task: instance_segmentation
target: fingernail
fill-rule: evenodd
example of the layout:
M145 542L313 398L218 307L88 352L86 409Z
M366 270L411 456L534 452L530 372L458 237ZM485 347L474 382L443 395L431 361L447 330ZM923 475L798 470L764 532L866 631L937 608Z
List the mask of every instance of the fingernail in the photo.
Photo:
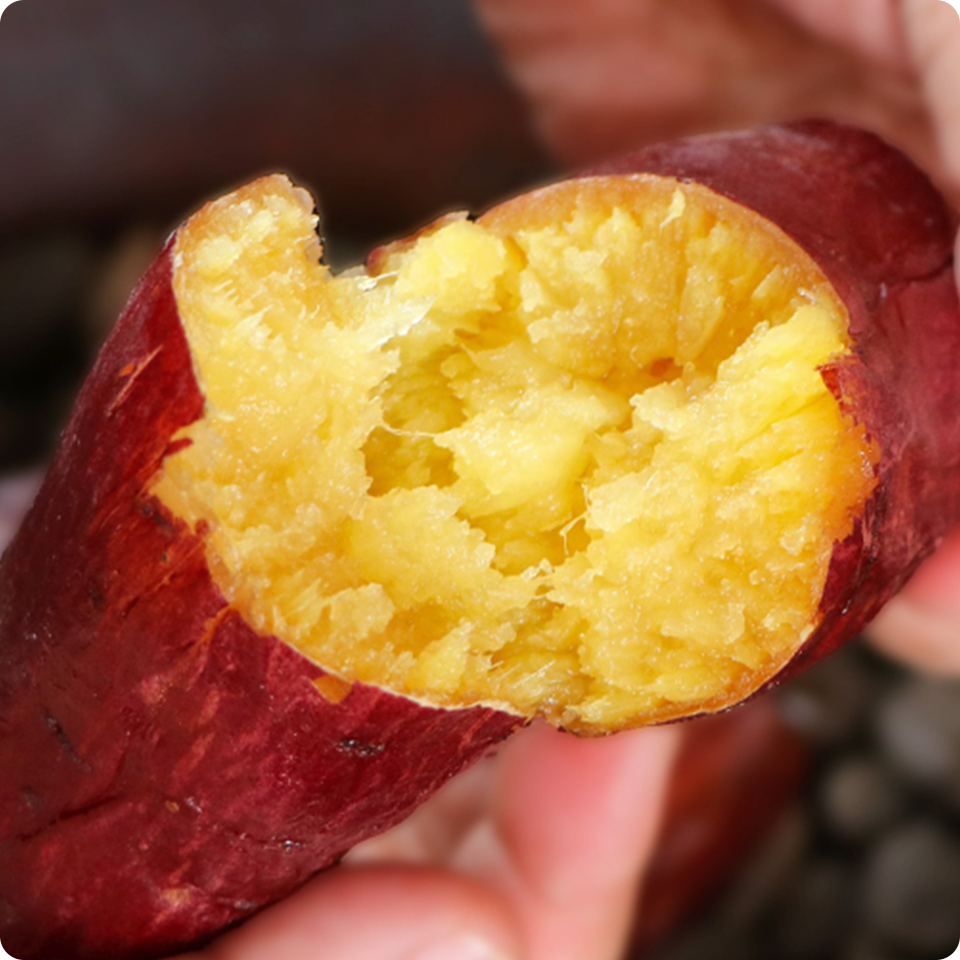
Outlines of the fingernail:
M475 936L469 935L431 944L421 951L414 954L409 960L514 960L484 940Z

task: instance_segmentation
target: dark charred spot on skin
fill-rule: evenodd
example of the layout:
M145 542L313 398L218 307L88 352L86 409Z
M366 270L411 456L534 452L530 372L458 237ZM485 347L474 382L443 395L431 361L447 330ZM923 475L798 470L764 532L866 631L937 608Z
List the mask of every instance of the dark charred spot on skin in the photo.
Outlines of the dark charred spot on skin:
M137 505L137 509L141 516L152 522L157 526L165 530L171 531L175 528L161 508L156 498L152 498L140 500Z
M60 748L68 758L86 772L92 772L92 768L77 752L72 742L64 730L57 718L50 714L43 714L43 723L54 735Z
M100 584L94 581L88 585L88 598L95 611L103 611L105 607L105 593Z
M373 758L381 754L385 750L385 745L379 744L371 744L361 741L349 738L344 738L337 742L336 749L342 753L363 758Z

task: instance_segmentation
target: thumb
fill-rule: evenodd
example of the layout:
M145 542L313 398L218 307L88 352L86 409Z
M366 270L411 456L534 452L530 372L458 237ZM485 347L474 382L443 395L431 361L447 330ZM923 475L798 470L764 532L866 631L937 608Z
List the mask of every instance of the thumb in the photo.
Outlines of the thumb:
M946 192L955 205L960 203L960 17L951 3L940 0L903 0L900 9L913 68L921 87L933 127L938 156L930 166L940 188Z
M475 881L436 868L400 866L342 866L321 875L298 892L217 941L209 949L179 959L188 960L312 960L329 956L342 960L518 960L522 955L515 921L506 903L491 891Z
M956 528L932 557L925 562L900 594L889 602L867 629L867 633L874 644L888 654L916 668L946 675L960 676L960 528Z

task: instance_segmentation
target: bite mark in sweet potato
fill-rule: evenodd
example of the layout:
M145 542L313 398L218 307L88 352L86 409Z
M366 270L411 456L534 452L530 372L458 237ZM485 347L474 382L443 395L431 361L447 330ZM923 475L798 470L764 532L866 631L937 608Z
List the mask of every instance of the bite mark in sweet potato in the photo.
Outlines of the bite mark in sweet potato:
M334 673L445 706L485 705L595 733L728 706L773 676L813 631L834 545L848 536L875 484L876 446L830 391L821 372L850 358L846 311L815 263L777 227L702 187L647 175L612 175L568 181L506 203L475 222L456 218L376 256L376 270L335 277L320 263L310 203L281 178L265 179L207 208L177 236L175 290L206 405L205 416L181 434L191 442L167 460L154 492L188 524L208 523L207 554L219 587L259 630L283 637Z

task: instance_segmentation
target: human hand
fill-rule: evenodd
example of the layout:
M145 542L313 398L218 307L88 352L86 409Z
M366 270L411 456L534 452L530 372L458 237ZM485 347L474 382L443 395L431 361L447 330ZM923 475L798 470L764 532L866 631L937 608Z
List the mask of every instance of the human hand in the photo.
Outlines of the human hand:
M480 16L504 53L509 70L530 101L543 138L564 164L579 168L650 142L694 133L813 116L826 116L871 128L905 151L927 170L956 205L960 205L960 16L942 0L592 0L477 0ZM960 675L960 533L959 529L869 627L869 635L889 653L921 668Z
M674 728L634 731L597 741L581 740L539 725L517 734L498 754L459 777L397 829L360 847L339 867L320 875L302 890L186 960L315 960L320 956L348 960L612 960L621 956L635 906L643 867L651 852L677 734Z
M687 134L814 116L828 116L872 128L908 152L949 187L960 189L960 73L960 18L941 0L643 0L476 0L481 18L504 54L508 68L533 107L535 119L549 147L566 164L576 167L655 141Z

